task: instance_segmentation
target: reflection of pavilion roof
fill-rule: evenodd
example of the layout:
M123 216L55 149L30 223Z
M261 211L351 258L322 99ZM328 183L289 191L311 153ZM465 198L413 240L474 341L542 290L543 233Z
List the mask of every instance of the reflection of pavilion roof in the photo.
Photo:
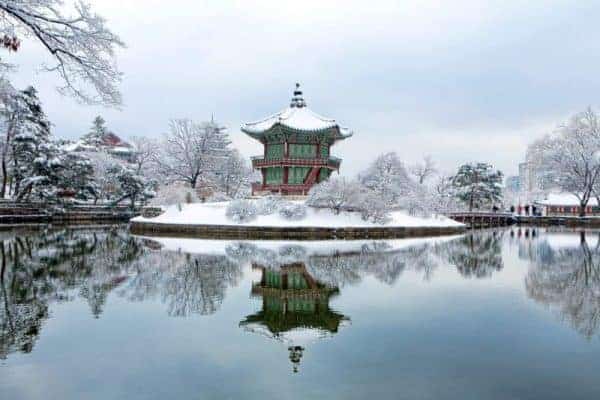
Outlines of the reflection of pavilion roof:
M295 311L283 313L277 312L261 311L245 318L240 324L242 326L261 325L265 327L275 336L299 328L315 329L336 334L342 322L348 318L331 310L327 306L327 309L311 313Z
M262 269L262 281L252 286L252 295L263 299L263 307L261 311L246 318L239 323L253 331L263 331L264 327L275 337L280 337L290 333L289 339L293 339L294 333L309 329L320 332L319 336L328 333L332 334L337 332L341 324L347 317L329 309L329 298L340 293L338 288L324 285L312 278L306 270L304 264L298 263L282 266L278 271L254 265L253 268Z

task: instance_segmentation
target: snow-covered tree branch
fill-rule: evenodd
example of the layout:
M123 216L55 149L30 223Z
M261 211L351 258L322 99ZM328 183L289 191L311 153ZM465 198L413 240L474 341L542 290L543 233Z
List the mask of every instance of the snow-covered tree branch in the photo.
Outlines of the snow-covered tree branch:
M170 122L169 132L165 134L161 143L161 153L157 155L155 160L161 173L171 181L180 181L188 183L192 188L196 188L198 184L205 184L212 183L220 167L230 154L229 146L230 142L225 129L213 121L209 122L197 123L189 119L175 119Z
M468 205L470 212L474 208L480 208L484 206L493 206L501 202L502 196L502 186L503 174L499 171L495 171L491 165L484 163L478 163L474 164L465 164L460 167L456 175L453 177L452 184L457 197L462 201Z
M117 87L121 80L121 75L116 66L115 56L116 48L125 46L120 38L108 29L105 19L93 12L90 5L81 0L75 1L66 8L63 0L24 0L14 1L0 0L0 34L4 34L4 41L12 50L23 49L24 45L19 45L18 36L30 37L40 43L53 59L53 63L43 66L45 70L57 73L63 82L58 88L60 93L72 96L81 102L88 104L99 104L117 106L122 102L121 95Z
M436 165L431 156L428 155L424 157L422 162L419 162L411 166L410 170L411 174L415 176L416 179L419 184L424 184L427 180L433 176L438 172Z
M581 216L585 215L585 209L591 197L600 194L600 120L594 109L589 108L585 111L576 114L566 123L560 126L554 134L546 136L538 146L539 159L544 160L544 166L554 178L557 184L563 191L571 193L579 199Z

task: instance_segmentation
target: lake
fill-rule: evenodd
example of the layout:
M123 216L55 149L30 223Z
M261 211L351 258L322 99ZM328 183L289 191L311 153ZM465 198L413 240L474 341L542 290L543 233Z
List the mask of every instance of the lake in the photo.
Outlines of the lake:
M125 227L93 228L81 227L0 233L0 399L366 399L600 399L600 231L551 230L530 228L473 231L461 236L387 241L251 242L133 237Z

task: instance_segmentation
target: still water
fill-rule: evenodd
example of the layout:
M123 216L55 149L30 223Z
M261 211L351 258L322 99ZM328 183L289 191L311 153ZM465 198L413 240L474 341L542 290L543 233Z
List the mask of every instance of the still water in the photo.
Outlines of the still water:
M600 231L522 229L479 231L453 237L372 242L239 242L133 237L123 228L101 229L78 228L29 233L5 231L0 238L0 399L360 399L364 398L425 399L600 399Z

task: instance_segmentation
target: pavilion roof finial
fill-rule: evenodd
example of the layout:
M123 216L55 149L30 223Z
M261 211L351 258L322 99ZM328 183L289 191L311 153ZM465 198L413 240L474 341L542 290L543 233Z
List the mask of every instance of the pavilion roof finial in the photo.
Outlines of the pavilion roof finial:
M292 108L299 108L306 107L306 103L303 97L303 94L300 88L300 83L296 83L295 85L295 89L293 93L293 95L290 106Z

